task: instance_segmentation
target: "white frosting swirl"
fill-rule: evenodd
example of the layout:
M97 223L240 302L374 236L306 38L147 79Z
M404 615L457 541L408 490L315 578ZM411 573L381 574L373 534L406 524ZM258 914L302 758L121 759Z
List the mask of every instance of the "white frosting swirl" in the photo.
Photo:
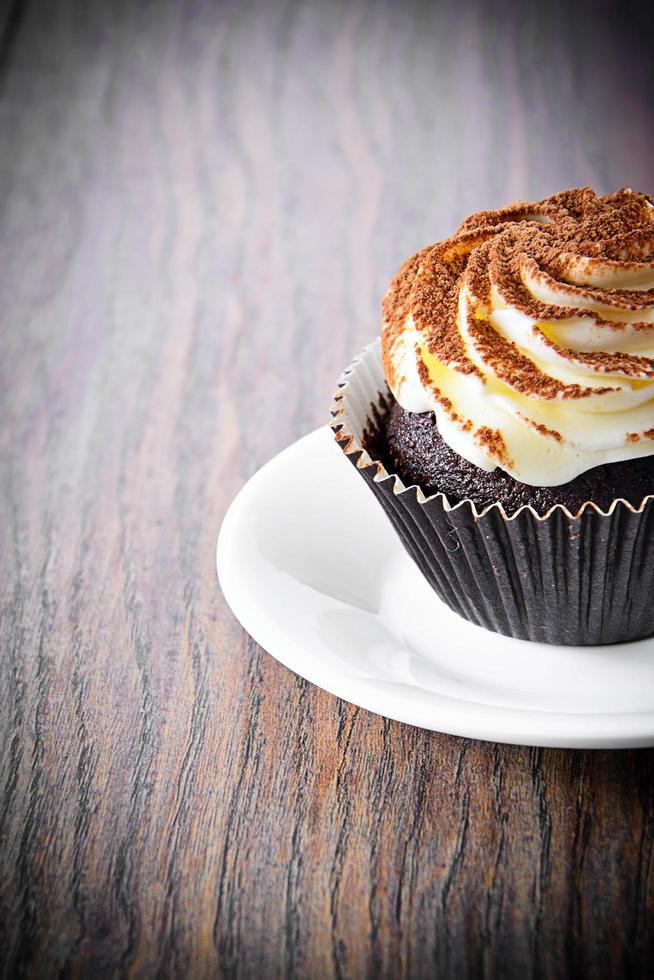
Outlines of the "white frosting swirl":
M602 198L587 188L568 191L536 203L520 203L496 212L480 212L465 220L454 237L416 254L404 264L385 295L382 347L386 377L397 401L410 412L434 411L442 438L460 455L487 471L499 466L523 483L542 486L563 484L597 465L654 454L654 210L649 198L626 189Z

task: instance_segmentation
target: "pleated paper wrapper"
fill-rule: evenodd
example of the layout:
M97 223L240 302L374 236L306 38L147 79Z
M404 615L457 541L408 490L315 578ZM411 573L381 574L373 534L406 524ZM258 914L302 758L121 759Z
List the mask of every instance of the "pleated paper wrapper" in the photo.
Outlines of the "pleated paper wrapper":
M370 430L374 405L380 413L390 396L383 372L379 339L375 340L342 374L334 400L332 428L339 445L382 506L403 544L439 597L453 610L475 624L505 635L546 643L588 645L622 642L654 636L654 496L648 496L637 510L624 500L615 500L606 513L589 501L573 516L563 505L554 506L542 517L527 505L510 515L497 503L480 511L467 499L451 506L443 493L426 497L417 486L405 486L399 476L388 472L380 461L372 459L364 447L364 433Z

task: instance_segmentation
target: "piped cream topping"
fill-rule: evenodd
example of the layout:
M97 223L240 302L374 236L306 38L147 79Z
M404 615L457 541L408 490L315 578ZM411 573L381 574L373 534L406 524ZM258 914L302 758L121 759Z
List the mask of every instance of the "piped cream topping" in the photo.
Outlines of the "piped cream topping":
M495 212L479 212L466 219L453 237L421 251L406 261L391 284L383 303L382 352L386 377L396 400L410 412L434 411L442 437L457 453L487 471L499 466L523 483L540 486L559 485L598 465L654 454L654 209L650 197L625 189L603 198L582 187L533 203L520 202Z

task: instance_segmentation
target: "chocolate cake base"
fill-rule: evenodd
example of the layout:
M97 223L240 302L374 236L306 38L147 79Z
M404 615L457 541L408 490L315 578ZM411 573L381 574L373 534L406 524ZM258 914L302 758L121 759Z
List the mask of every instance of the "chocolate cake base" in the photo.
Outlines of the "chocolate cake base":
M521 483L498 467L492 471L485 471L461 457L446 444L439 433L434 413L415 414L408 412L393 400L383 403L381 415L375 408L373 425L367 434L366 448L372 457L380 460L391 474L396 472L407 486L417 484L427 496L442 491L452 504L470 498L479 509L500 502L509 514L524 505L530 505L538 514L543 514L554 505L563 504L574 514L585 501L592 501L605 511L616 498L626 499L635 509L639 507L645 496L654 493L654 455L600 466L585 472L572 481L558 486L536 487Z

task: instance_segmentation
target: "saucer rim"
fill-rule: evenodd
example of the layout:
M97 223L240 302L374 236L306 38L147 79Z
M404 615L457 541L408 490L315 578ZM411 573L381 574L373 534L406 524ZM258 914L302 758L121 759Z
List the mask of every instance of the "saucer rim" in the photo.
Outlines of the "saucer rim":
M286 466L303 454L326 453L328 441L334 447L334 456L326 465L335 465L339 456L349 470L349 464L336 444L330 425L324 425L304 436L277 454L254 473L234 498L222 521L216 547L216 565L218 578L224 597L239 623L266 652L288 669L335 696L384 717L432 731L487 741L529 746L592 749L618 749L654 746L654 711L629 713L568 713L510 706L488 705L429 691L436 716L431 720L417 704L407 709L406 697L399 698L397 691L384 696L366 686L369 682L322 668L288 624L282 626L269 609L249 600L242 569L238 566L238 542L242 525L252 504L269 482L289 478L283 475ZM461 629L481 629L461 619ZM400 683L388 682L395 688L403 687ZM377 506L371 495L370 506ZM512 641L529 645L529 641Z

